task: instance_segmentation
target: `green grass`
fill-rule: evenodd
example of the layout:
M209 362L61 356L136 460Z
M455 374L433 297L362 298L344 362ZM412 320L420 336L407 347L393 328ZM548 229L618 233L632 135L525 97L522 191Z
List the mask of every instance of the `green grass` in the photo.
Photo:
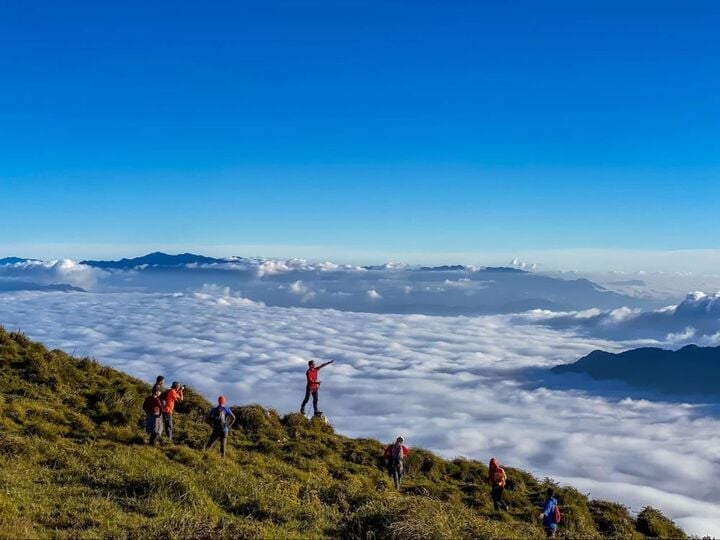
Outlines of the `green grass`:
M150 386L87 358L75 359L60 351L51 351L21 335L0 329L0 490L0 538L301 538L342 537L350 539L544 538L537 517L545 488L553 484L516 469L507 469L512 485L506 492L509 511L494 513L485 481L486 465L467 459L444 460L425 450L414 448L407 461L409 470L401 493L397 493L382 468L382 447L379 441L343 437L321 421L310 421L298 414L285 415L253 405L232 408L239 419L230 437L227 460L220 460L216 450L206 453L200 451L211 429L201 420L209 404L189 388L176 416L176 444L151 448L144 444L141 404ZM624 506L604 501L594 501L570 487L556 487L564 515L559 538L684 538L683 532L657 510L646 508L635 520Z

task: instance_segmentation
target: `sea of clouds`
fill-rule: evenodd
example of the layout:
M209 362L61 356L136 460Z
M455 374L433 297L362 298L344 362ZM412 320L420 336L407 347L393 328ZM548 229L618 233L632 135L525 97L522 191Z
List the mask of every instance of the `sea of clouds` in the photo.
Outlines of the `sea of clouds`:
M655 341L670 347L691 343L703 346L720 346L720 293L706 294L698 291L687 294L683 301L678 304L654 310L632 309L625 307L605 311L597 309L569 312L554 312L546 310L532 310L514 317L513 322L536 324L558 329L570 329L589 335L617 340L641 339Z
M445 317L416 314L364 313L295 307L272 307L246 297L224 282L171 292L115 292L93 293L15 292L0 294L0 323L9 329L21 329L34 339L79 355L88 355L151 382L158 374L190 384L211 400L222 393L233 403L256 402L283 412L297 410L304 391L304 371L309 358L337 361L322 372L321 405L336 429L346 434L390 441L402 433L411 445L427 447L446 456L465 456L486 460L495 455L501 462L572 484L596 497L622 501L636 511L645 503L661 508L690 533L720 535L720 421L711 406L655 400L644 400L545 385L537 374L554 365L571 362L597 348L614 351L649 343L671 346L686 342L686 328L709 338L719 331L714 296L691 295L675 309L552 313L544 310L525 314ZM298 297L312 292L301 279L286 283ZM80 279L69 267L59 271Z

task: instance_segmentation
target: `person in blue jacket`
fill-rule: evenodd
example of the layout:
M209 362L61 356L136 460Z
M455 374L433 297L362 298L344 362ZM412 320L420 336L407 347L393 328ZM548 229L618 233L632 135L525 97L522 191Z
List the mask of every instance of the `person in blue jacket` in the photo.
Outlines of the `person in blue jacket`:
M228 434L231 426L234 422L236 418L229 407L226 406L226 400L224 396L218 396L218 405L210 410L206 416L206 421L212 426L213 430L208 441L205 446L205 450L209 448L213 445L215 441L220 440L220 453L222 458L225 457Z
M553 488L548 488L546 492L546 499L542 512L539 516L542 521L544 529L548 538L554 538L558 525L556 517L556 509L558 505L557 501L554 497L554 492Z

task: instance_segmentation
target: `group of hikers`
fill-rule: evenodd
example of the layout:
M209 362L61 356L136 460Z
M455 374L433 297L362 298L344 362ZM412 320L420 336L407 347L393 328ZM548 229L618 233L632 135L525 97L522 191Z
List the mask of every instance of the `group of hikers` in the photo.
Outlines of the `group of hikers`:
M149 444L154 445L164 433L172 443L173 431L173 415L175 411L175 404L184 400L184 394L185 386L173 381L170 388L165 391L164 384L165 380L163 376L158 376L149 396L144 400L143 409L146 414L146 430L149 435ZM212 427L212 432L204 448L210 448L216 441L220 441L220 455L225 458L227 440L230 429L236 418L231 409L226 406L226 400L224 396L219 396L217 405L209 410L206 415L206 420Z
M143 409L146 414L146 430L149 435L149 443L154 446L164 433L171 442L173 434L173 415L175 411L175 403L183 401L185 386L175 381L166 391L164 376L158 376L149 396L144 400ZM215 442L220 441L220 456L225 457L229 431L236 419L231 409L227 407L225 396L218 396L217 404L206 413L205 420L213 429L203 449L209 449ZM405 444L404 438L400 436L384 449L384 458L388 473L392 477L396 489L400 489L401 481L406 469L404 462L410 451ZM504 493L508 480L506 473L495 457L489 461L487 481L491 489L491 497L495 511L507 510L507 505L504 500ZM306 391L299 412L304 415L306 406L311 396L314 416L322 417L323 413L319 409L319 396L320 382L317 375L321 369L333 363L334 359L318 365L310 359L306 373ZM552 488L548 488L542 511L539 516L548 537L554 537L561 518L560 508Z
M506 472L500 465L496 458L492 458L489 463L487 481L491 488L491 497L495 511L503 510L507 510L507 505L504 500L504 493L508 480ZM543 509L538 518L542 520L543 526L548 537L554 537L558 526L561 520L561 511L557 500L553 488L547 488Z

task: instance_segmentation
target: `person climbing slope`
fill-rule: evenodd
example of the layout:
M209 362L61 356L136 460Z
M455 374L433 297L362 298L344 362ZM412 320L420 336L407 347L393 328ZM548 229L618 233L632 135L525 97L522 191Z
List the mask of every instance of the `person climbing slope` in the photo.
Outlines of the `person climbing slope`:
M220 440L220 453L222 458L225 457L227 441L231 425L235 422L236 418L229 407L226 407L226 400L224 396L218 396L218 405L210 410L207 415L206 419L213 429L204 449L208 449L218 440Z
M542 521L544 529L548 538L552 538L556 535L557 528L561 518L561 514L558 502L555 498L553 488L548 488L546 492L546 500L543 507L543 511L540 513L539 517Z
M149 435L149 445L155 445L163 430L162 406L162 402L160 399L160 390L156 388L152 392L144 401L143 408L146 414L146 431Z
M493 502L494 510L497 511L501 509L507 510L507 506L503 499L504 490L506 485L507 479L505 471L499 464L495 458L491 458L488 468L488 482L491 487L491 497Z
M313 405L314 415L317 416L324 414L318 410L318 403L319 399L318 395L319 389L321 383L318 380L318 374L319 370L335 362L333 359L316 367L315 362L311 359L308 363L308 369L306 372L306 392L300 408L300 413L304 415L305 413L305 407L309 400L312 394L313 400Z
M404 458L409 454L409 450L404 444L404 438L401 436L396 439L395 443L387 446L384 452L384 456L388 472L393 479L396 489L400 490L401 479L405 471L404 462Z
M173 416L175 408L175 403L184 399L184 391L185 387L176 381L172 383L171 388L159 396L163 402L163 418L164 428L169 440L172 442L173 432Z

